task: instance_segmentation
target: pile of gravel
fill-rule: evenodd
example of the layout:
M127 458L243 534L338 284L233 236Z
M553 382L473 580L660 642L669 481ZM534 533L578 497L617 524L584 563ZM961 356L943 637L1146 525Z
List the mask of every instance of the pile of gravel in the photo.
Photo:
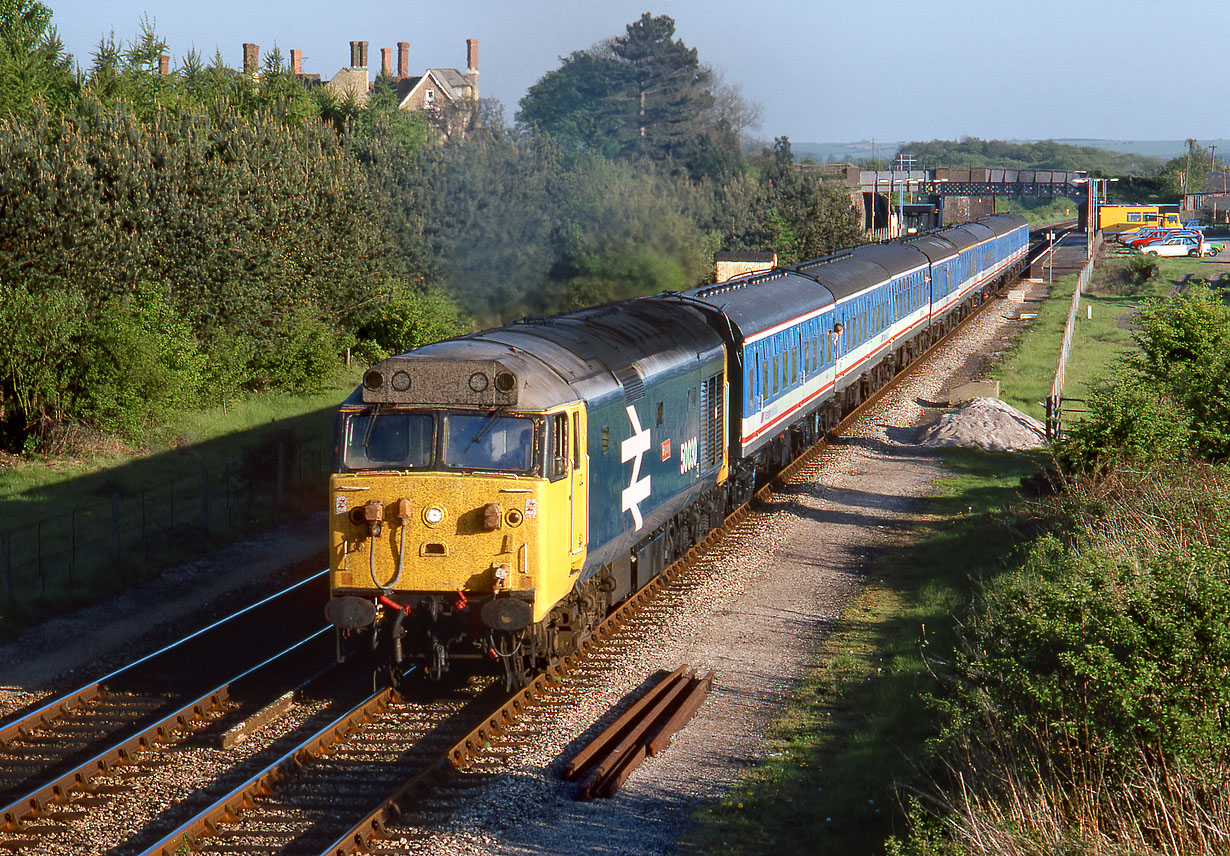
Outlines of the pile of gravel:
M1045 447L1047 443L1044 424L996 398L980 397L973 399L955 411L942 416L937 421L920 432L918 443L924 446L945 446L978 447L994 451L1012 451Z

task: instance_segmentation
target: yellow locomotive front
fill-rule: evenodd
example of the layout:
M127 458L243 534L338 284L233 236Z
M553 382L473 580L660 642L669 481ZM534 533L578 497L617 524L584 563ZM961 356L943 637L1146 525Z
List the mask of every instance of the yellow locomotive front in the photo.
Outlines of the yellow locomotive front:
M335 472L331 479L330 565L332 594L325 613L344 636L360 639L396 682L412 664L439 678L455 657L479 658L502 664L509 684L516 684L534 660L548 656L555 636L546 632L552 612L568 597L585 557L585 512L584 409L578 401L563 401L552 383L531 383L532 368L513 360L452 359L445 354L387 359L365 374L363 385L339 410Z

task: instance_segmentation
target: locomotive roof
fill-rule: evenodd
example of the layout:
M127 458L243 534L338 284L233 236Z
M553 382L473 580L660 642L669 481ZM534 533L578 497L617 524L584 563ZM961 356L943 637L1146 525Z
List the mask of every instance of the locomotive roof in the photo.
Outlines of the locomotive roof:
M467 367L494 366L513 373L518 381L515 407L524 410L544 410L582 398L591 399L619 389L621 384L671 369L675 365L695 362L698 356L721 346L721 339L706 325L701 310L686 305L671 313L663 312L661 302L642 297L550 318L524 319L513 324L426 345L372 367L390 375L400 366L413 374L415 363L454 363ZM402 396L403 403L446 406L451 403L463 406L488 401L483 395L475 399L453 383L451 399L438 383L441 401L416 400L409 392Z
M791 270L774 270L769 272L753 274L735 278L726 282L689 289L679 293L680 297L709 305L729 319L743 338L749 338L758 333L834 303L834 296L829 290L809 277L802 276Z

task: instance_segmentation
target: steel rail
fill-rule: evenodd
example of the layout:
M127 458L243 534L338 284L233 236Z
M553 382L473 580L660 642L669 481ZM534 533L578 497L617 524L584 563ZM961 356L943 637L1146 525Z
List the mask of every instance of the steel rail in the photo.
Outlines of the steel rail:
M73 790L86 790L92 778L122 764L134 763L135 755L169 739L189 724L202 718L225 703L230 697L231 686L282 659L330 631L332 627L326 626L279 653L233 677L136 734L128 736L62 776L37 788L0 810L0 831L23 833L26 819L42 815L49 804L63 801Z
M74 710L82 707L97 698L105 695L105 683L135 668L239 617L293 591L329 573L325 569L215 622L111 672L93 682L61 695L31 712L20 715L0 724L0 746L16 738L28 736L35 729L49 725Z
M256 796L272 794L276 782L283 780L295 769L327 753L337 744L345 740L365 721L371 720L398 698L394 690L386 688L372 694L276 760L153 845L142 852L141 856L174 856L185 852L185 847L194 848L205 839L215 835L220 824L237 819L245 809L253 806Z

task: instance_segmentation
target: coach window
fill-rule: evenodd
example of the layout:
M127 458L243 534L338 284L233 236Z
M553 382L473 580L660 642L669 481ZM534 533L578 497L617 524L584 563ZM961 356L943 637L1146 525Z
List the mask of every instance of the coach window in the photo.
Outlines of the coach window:
M810 340L805 339L803 345L803 375L807 374L809 365L810 349L811 344Z
M770 381L769 366L768 358L762 361L762 378L761 389L760 391L762 399L766 398L769 394Z
M798 349L796 345L791 351L791 364L790 379L791 383L797 383L799 378L798 371Z
M779 375L778 371L779 365L779 357L775 354L772 361L773 365L772 374L772 394L775 395L778 393L778 383Z
M747 407L750 412L754 407L754 381L755 373L754 368L748 368L747 391Z

